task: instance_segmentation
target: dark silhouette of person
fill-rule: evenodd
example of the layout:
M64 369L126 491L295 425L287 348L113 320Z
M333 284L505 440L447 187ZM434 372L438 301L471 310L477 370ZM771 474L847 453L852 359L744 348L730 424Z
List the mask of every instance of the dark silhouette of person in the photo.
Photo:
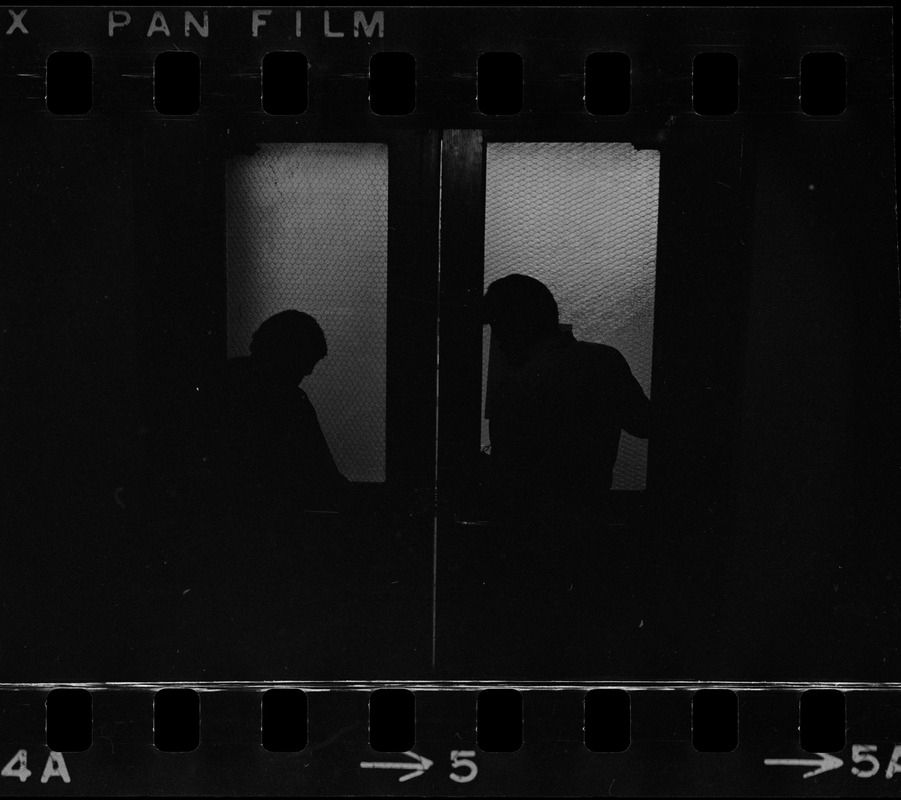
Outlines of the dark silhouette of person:
M492 470L496 490L508 505L524 507L565 507L602 508L612 480L622 430L645 439L649 433L650 403L623 357L614 347L576 340L570 332L560 330L557 303L546 285L526 275L513 274L491 283L484 297L484 321L489 326L505 363L490 387L489 426Z
M579 341L559 326L557 303L549 289L538 280L515 273L491 283L483 299L483 322L491 326L493 352L486 405L491 445L482 485L489 497L495 525L480 541L478 585L472 593L484 630L478 641L493 643L473 656L499 674L557 675L563 670L606 668L621 661L636 641L642 614L630 596L634 589L635 541L606 526L606 505L622 430L643 438L649 434L649 402L622 355L612 346Z
M287 503L301 510L331 508L341 505L348 483L337 467L319 423L315 409L300 384L327 354L327 343L322 329L312 316L295 310L286 310L265 320L254 333L250 345L250 357L233 358L207 388L207 463L230 502L258 506Z

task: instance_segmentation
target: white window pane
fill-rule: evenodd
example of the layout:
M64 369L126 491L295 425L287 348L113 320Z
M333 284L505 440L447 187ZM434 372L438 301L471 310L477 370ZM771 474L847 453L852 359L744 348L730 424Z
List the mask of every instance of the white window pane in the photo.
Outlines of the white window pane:
M651 150L637 151L628 143L490 143L487 151L485 262L485 285L512 272L529 275L547 283L558 302L561 323L571 325L576 339L612 345L622 353L645 392L650 396L659 178L659 152ZM647 443L623 433L612 488L636 490L645 487ZM489 333L486 327L483 354L483 392L487 375ZM489 444L487 420L482 420L482 445Z
M227 175L228 357L248 355L251 336L262 321L280 311L291 308L314 315L325 332L329 354L301 385L312 401L339 469L353 481L383 481L385 477L385 445L388 151L384 144L262 144L257 154L235 158Z

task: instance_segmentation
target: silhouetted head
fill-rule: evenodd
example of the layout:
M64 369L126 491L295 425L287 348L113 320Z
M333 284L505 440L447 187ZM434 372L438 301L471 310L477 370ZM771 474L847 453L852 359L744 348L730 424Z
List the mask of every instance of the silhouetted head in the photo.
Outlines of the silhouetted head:
M483 323L491 325L493 335L508 358L515 362L523 361L532 347L557 332L559 319L557 303L547 286L535 279L524 275L514 274L497 280L490 284L485 295L483 305Z
M312 372L315 366L327 353L326 339L320 326L312 316L295 310L285 310L265 320L254 333L250 345L251 355L255 362L266 369L272 376L296 386Z

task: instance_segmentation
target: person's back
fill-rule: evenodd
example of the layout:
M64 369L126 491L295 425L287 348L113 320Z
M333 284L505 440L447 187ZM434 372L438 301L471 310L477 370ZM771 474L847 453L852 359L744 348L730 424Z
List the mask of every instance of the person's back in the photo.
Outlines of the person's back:
M545 657L555 672L584 652L583 640L597 641L612 658L639 622L630 604L625 564L632 560L634 543L621 540L617 531L605 528L605 508L622 429L642 438L649 434L649 402L620 352L609 346L578 341L560 329L556 302L546 285L526 276L512 275L491 283L485 297L484 317L505 364L491 385L489 418L491 449L487 479L496 525L485 538L481 568L482 602L490 610L491 640L500 644L494 651L517 659L518 642L542 641L540 654L530 654L530 665Z
M647 400L621 354L610 346L577 341L569 334L560 333L545 340L526 364L508 370L493 392L490 424L491 452L497 468L517 493L531 499L564 504L600 500L611 485L622 429L637 436L647 436Z
M649 402L622 355L612 347L580 341L559 330L557 306L548 288L536 280L513 274L491 284L485 297L486 319L506 361L503 378L492 387L490 420L491 459L498 491L506 496L500 500L508 505L572 507L601 505L610 487L622 429L638 437L648 437Z
M266 322L255 335L251 358L232 358L207 386L207 444L209 465L219 484L232 502L270 503L285 500L310 508L332 505L338 500L347 482L336 466L311 402L299 385L325 353L324 337L319 348L311 351L304 341L306 325L321 338L321 332L312 318L277 315ZM272 320L283 320L282 328L272 333ZM296 325L300 320L301 334L284 325L284 321Z
M224 405L221 418L224 450L221 454L225 467L234 480L272 488L319 484L339 480L339 474L321 430L316 413L305 392L299 387L274 384L256 366L251 358L235 358L228 361L224 390Z

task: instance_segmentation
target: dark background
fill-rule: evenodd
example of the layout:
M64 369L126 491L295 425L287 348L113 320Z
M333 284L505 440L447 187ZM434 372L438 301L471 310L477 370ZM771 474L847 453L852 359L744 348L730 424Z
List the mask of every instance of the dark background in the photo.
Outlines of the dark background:
M4 680L106 680L418 677L431 675L432 525L410 508L411 491L429 486L435 429L433 384L417 367L430 363L441 306L442 369L456 380L439 407L439 460L446 475L478 444L479 345L481 143L493 139L628 141L662 150L653 393L658 432L650 446L648 491L623 501L633 578L652 612L646 642L619 663L558 664L554 677L884 680L896 674L899 334L890 25L888 9L598 10L386 10L385 38L324 40L313 10L303 39L293 41L291 13L276 8L259 40L250 36L249 9L211 10L212 36L187 43L202 57L202 111L191 118L162 118L152 109L152 56L183 42L180 11L166 12L173 38L144 37L151 10L134 8L130 30L109 41L102 9L32 9L29 38L11 39L0 55L0 236L3 518L2 600ZM258 141L355 140L387 140L393 149L389 253L389 483L381 516L336 524L321 535L332 578L345 584L293 606L291 572L272 577L264 554L235 572L208 566L228 547L257 552L254 542L201 542L164 494L172 419L195 375L224 353L224 174L228 157ZM268 49L303 49L310 61L310 110L297 118L266 117L259 109L259 60ZM82 118L55 118L44 109L43 64L55 49L85 49L94 56L94 110ZM840 117L807 117L797 110L800 56L825 44L848 58L848 108ZM691 110L691 59L712 47L741 57L741 111L729 118L698 118ZM367 60L377 50L407 50L417 55L417 111L405 117L375 117L367 106ZM485 117L476 110L476 61L484 50L518 50L525 63L525 111L512 117ZM592 117L582 107L582 66L588 53L626 51L632 59L632 111L620 118ZM462 578L480 546L440 519L439 584L466 595ZM454 663L450 642L466 633L453 596L439 594L438 675L480 677L480 663ZM445 185L441 287L437 275L437 145L460 147L459 182ZM189 607L182 592L198 580L213 583L205 599ZM428 301L412 311L398 300L414 285ZM131 506L119 508L113 490L129 486ZM236 618L221 604L244 596Z

